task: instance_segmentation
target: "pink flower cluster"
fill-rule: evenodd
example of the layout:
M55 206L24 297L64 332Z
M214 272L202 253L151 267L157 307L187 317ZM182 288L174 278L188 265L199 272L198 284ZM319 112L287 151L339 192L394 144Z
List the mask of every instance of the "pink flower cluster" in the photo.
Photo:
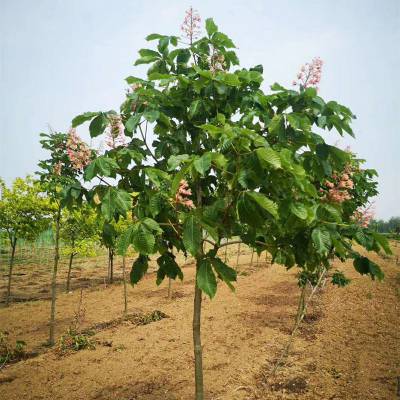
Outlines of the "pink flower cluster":
M122 122L121 115L114 115L112 114L108 117L110 122L109 127L107 132L106 141L105 141L107 146L112 149L116 148L120 146L125 146L127 145L126 141L126 137L124 132L125 128Z
M321 74L323 62L318 56L312 60L311 64L307 63L301 67L300 71L297 75L297 82L295 79L292 83L294 87L298 84L305 88L310 87L314 87L318 89L318 85L321 79Z
M368 207L364 208L360 208L353 213L352 219L355 223L364 228L367 228L374 217L375 213L373 209L373 204L370 204Z
M185 36L189 39L190 43L191 44L192 44L194 39L197 39L200 35L201 32L200 27L201 18L197 11L190 7L186 12L186 14L183 22L181 26L181 29Z
M341 203L352 198L352 197L348 190L354 189L354 183L351 177L351 167L347 166L341 175L333 174L332 177L333 182L326 180L325 185L328 190L320 189L321 194L326 192L326 196L325 198L329 201L337 203Z
M82 170L85 166L89 164L91 160L91 151L89 147L83 142L77 134L75 128L70 128L69 135L67 141L67 154L71 162L72 166L75 170Z
M180 183L179 187L175 196L175 201L177 204L181 204L186 207L190 209L196 208L192 200L187 197L192 195L192 193L186 180L181 180Z

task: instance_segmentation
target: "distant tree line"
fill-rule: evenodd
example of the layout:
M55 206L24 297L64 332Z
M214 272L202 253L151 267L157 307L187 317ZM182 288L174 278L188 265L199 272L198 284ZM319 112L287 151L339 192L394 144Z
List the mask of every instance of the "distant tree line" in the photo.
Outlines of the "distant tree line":
M377 220L372 220L370 226L374 228L377 232L384 233L391 233L400 234L400 217L391 217L390 219L386 221L381 219Z

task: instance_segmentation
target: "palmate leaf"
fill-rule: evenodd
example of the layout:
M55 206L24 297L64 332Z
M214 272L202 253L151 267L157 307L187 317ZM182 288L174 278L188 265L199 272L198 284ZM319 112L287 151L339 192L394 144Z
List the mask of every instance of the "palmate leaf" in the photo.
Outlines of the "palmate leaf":
M110 221L113 217L116 212L121 215L125 215L127 211L131 209L132 198L130 194L121 189L117 189L113 187L106 187L105 193L101 199L101 207L100 207L102 214L106 221Z
M313 229L311 236L318 253L324 255L328 254L330 248L332 243L331 242L330 232L323 228L322 228L317 227Z
M197 220L194 215L189 215L186 219L183 226L183 242L186 249L189 253L195 256L199 253L201 247L202 239L202 232L200 224Z
M366 274L370 275L373 280L376 278L380 281L384 279L384 274L378 265L366 257L361 256L357 256L354 260L353 264L356 271L363 275L367 275Z
M161 283L166 276L172 279L176 279L177 277L181 280L183 280L183 274L181 269L178 265L175 260L175 256L170 252L166 252L156 260L159 266L157 273L157 282L156 280L157 285L161 284Z
M134 261L130 274L130 280L132 285L134 285L138 283L143 277L147 271L148 267L148 257L145 255L140 254L138 258Z
M196 280L198 287L211 298L215 296L217 289L217 283L215 275L212 268L210 260L205 258L198 261L198 267L197 271Z

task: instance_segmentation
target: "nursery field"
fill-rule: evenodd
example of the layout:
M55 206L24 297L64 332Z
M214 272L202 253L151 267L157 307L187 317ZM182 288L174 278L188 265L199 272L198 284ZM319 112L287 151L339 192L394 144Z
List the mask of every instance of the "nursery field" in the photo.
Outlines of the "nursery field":
M286 399L395 399L400 366L400 268L397 264L400 251L398 243L392 242L393 256L384 258L370 253L371 259L380 264L386 275L383 282L374 281L355 272L350 261L340 266L352 280L350 285L340 289L329 282L316 294L295 338L285 364L272 377L271 369L288 340L296 313L299 293L295 271L287 273L282 266L269 264L264 255L251 261L251 252L242 245L235 294L222 285L213 301L203 296L202 328L204 355L205 398L209 400ZM177 259L184 272L184 281L172 282L172 297L168 299L168 279L157 288L152 269L136 287L128 286L128 316L123 317L124 304L121 263L118 257L115 264L115 284L106 284L107 264L106 256L77 260L72 277L72 292L65 293L66 264L61 263L58 292L56 338L60 338L72 324L80 310L80 330L91 331L93 348L79 351L59 352L59 345L49 350L44 344L48 335L50 268L34 264L16 265L12 306L0 308L0 330L8 333L9 341L22 340L26 342L26 359L4 366L0 372L0 399L109 399L172 400L193 398L193 383L192 314L195 270L192 260ZM228 254L229 265L236 266L237 246L230 246ZM6 294L6 268L1 266L1 296Z

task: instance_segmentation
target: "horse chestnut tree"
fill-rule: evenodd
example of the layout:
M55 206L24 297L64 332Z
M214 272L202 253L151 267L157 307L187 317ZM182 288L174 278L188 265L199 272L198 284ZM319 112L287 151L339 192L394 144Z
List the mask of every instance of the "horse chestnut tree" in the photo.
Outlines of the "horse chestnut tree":
M207 35L198 39L191 36L187 45L177 36L151 34L145 39L156 47L141 49L135 65L150 64L146 78L131 76L125 79L130 86L119 111L87 112L72 119L73 128L90 120L89 130L92 137L103 135L116 119L124 128L124 133L128 140L94 159L84 170L84 179L91 184L89 190L83 186L79 190L107 221L116 220L127 213L133 213L134 218L121 237L120 250L123 254L131 244L139 254L131 270L131 284L137 284L146 272L150 255L158 253L157 284L167 277L174 279L184 277L171 249L193 255L196 261L193 330L195 362L196 399L203 399L202 351L200 333L202 291L211 298L216 295L218 279L233 288L237 273L217 256L217 251L235 237L253 248L270 252L275 262L300 269L300 276L312 276L335 255L343 259L354 258L354 266L361 273L381 278L383 274L377 265L353 249L354 239L369 250L390 250L382 237L355 223L350 217L374 192L373 171L361 171L349 191L349 198L342 202L330 201L327 184L336 171L344 171L355 161L350 153L326 143L320 131L335 129L340 135L353 134L350 125L354 116L350 110L334 101L323 101L314 87L301 85L298 90L287 89L278 84L272 85L270 94L262 89L263 67L240 68L233 41L218 29L212 19L206 19ZM76 199L77 186L75 182L72 193Z

